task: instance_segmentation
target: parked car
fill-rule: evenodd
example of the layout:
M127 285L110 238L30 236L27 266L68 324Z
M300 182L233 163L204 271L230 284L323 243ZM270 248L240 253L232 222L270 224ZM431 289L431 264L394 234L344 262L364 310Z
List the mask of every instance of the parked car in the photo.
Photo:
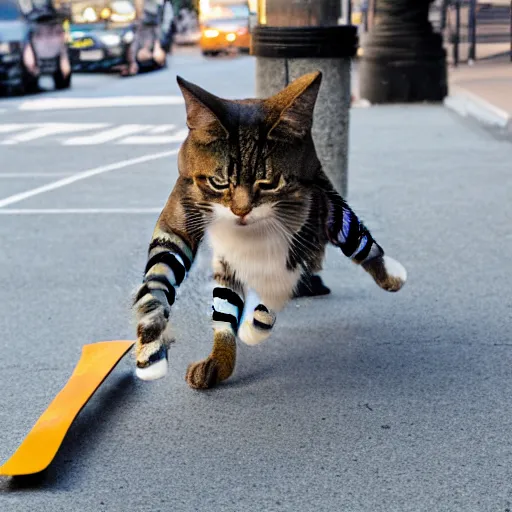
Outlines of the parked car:
M27 93L39 91L39 79L43 76L51 76L56 89L65 89L71 86L71 69L66 40L65 31L63 27L64 15L55 8L51 2L43 0L0 0L0 88L15 93Z
M73 71L103 71L116 70L125 75L133 75L140 71L164 67L166 63L166 55L161 42L161 22L163 14L163 1L145 0L143 12L139 20L134 4L129 0L71 0L71 25L70 52Z
M203 8L200 12L201 37L199 43L203 55L217 55L221 52L229 51L233 49L244 52L249 52L251 38L249 28L249 24L250 12L248 3L238 0L213 0L204 4Z
M135 36L134 27L136 12L132 3L127 0L116 0L107 3L102 0L71 0L71 10L70 39L69 43L71 64L74 71L104 71L122 69L128 66L130 62L130 48Z

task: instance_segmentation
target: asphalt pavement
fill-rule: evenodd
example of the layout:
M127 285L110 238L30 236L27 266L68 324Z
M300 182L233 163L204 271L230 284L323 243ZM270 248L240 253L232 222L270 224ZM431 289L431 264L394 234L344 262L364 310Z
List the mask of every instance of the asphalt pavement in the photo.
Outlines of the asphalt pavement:
M425 511L504 512L512 510L512 350L511 321L512 187L510 177L512 144L440 106L395 106L351 109L349 200L381 245L408 268L409 282L397 295L384 292L362 271L333 250L328 253L324 278L333 291L329 297L295 300L279 317L272 338L256 348L240 344L234 376L212 392L191 391L184 379L187 364L208 355L211 345L208 251L203 251L182 290L173 313L178 338L170 353L170 372L164 380L143 383L133 377L133 360L128 356L117 367L76 420L50 468L36 479L0 479L1 512L118 512ZM175 73L226 97L248 97L254 94L254 60L249 56L207 59L190 50L172 56L168 70L133 78L76 75L72 91L0 100L0 463L11 455L72 372L84 344L110 339L134 339L129 298L142 277L147 246L157 217L176 179L176 152L186 124Z

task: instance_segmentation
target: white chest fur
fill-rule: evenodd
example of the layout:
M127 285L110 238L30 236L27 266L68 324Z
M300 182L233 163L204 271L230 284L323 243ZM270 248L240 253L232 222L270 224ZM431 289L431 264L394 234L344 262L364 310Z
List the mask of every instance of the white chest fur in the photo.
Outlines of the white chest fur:
M266 306L277 311L283 307L289 299L300 276L300 269L292 271L288 270L286 265L290 246L288 236L281 230L271 226L263 219L257 219L257 215L266 213L254 209L256 221L244 226L237 224L237 219L228 208L217 207L215 219L208 228L207 235L215 257L224 259L235 273L238 279L255 292Z

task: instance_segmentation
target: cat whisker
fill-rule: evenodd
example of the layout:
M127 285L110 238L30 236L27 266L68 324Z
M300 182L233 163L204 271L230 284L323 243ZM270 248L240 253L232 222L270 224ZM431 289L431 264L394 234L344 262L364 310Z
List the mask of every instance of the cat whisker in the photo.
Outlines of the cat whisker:
M293 233L285 232L288 238L288 242L290 245L290 249L298 259L302 260L304 255L298 253L294 247L294 243L295 244L299 245L301 249L305 252L310 252L323 247L315 241L304 238L299 232ZM275 226L283 231L285 230L284 226L278 222Z
M289 249L292 253L297 259L301 259L299 254L293 244L293 235L285 229L283 225L279 221L275 220L270 225L274 232L283 237L286 241L289 247Z

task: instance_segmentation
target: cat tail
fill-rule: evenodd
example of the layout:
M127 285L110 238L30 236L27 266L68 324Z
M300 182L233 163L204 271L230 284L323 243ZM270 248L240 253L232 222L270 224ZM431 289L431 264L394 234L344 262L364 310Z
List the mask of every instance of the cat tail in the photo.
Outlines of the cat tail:
M368 229L357 216L347 203L334 189L325 176L324 189L327 195L328 208L327 221L327 235L330 243L340 248L344 255L363 268L366 272L370 274L377 284L386 291L395 292L401 289L407 280L407 271L401 263L385 254L384 250L375 240Z

